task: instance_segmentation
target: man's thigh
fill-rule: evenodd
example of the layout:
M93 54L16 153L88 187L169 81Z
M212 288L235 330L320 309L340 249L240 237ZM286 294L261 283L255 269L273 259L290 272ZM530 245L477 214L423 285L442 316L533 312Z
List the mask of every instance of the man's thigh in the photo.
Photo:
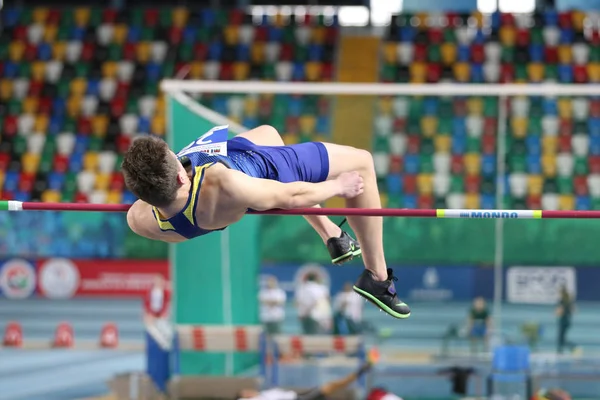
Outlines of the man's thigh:
M274 127L267 125L263 125L248 131L236 136L237 137L242 137L248 140L257 145L266 146L283 146L284 142L278 132Z
M329 172L328 179L333 179L342 173L355 171L359 172L374 168L372 155L368 151L348 146L329 143L323 143L328 154L329 164Z

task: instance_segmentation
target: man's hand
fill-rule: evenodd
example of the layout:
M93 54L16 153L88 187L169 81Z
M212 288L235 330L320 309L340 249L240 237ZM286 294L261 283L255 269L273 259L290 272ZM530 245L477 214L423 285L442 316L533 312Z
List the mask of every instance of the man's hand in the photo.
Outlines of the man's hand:
M356 172L347 172L339 175L336 180L341 186L339 196L345 198L353 198L363 193L364 189L364 185L363 178Z

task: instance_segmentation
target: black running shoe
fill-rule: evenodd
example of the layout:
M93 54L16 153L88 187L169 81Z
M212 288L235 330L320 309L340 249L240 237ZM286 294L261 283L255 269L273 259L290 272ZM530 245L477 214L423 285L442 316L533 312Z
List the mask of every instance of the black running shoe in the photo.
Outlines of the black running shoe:
M340 237L328 239L327 244L326 244L332 260L332 264L340 265L351 260L355 257L360 256L362 253L359 243L344 231L342 231Z
M383 311L392 316L401 319L407 318L411 315L410 308L405 303L398 299L394 283L397 279L393 274L392 269L388 269L388 279L385 281L376 281L370 271L365 269L353 287L354 291L375 305Z

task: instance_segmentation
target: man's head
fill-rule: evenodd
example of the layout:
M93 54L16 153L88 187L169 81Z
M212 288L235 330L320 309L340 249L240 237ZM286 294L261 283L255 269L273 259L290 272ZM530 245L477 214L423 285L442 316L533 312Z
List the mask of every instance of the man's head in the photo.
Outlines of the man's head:
M267 288L272 289L274 289L278 287L278 279L273 276L269 276L266 282L267 284Z
M261 393L254 389L242 389L237 395L237 399L251 399L259 396L260 394Z
M344 293L345 292L349 292L353 291L353 284L350 282L346 282L343 288Z
M175 155L163 140L148 136L134 140L124 157L121 168L125 179L125 184L132 193L142 200L156 207L166 207L175 200L177 191L187 178L185 170Z
M476 310L481 310L485 309L486 305L485 299L482 297L476 297L473 302L473 305Z

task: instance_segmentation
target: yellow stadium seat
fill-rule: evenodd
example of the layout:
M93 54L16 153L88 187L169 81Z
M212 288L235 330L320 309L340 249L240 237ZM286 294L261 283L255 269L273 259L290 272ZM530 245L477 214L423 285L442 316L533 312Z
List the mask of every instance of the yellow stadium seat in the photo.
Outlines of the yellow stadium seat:
M42 202L60 202L61 200L61 194L59 191L51 190L45 190L42 194L41 198Z
M189 11L187 8L183 7L178 7L173 10L172 15L172 22L174 27L181 28L186 27L189 16Z
M26 173L35 173L38 171L38 167L40 159L40 155L27 152L25 153L24 153L21 160L22 164L23 171Z
M46 21L49 11L47 8L43 7L35 7L32 13L32 18L33 22L38 24L42 24Z
M9 48L9 57L10 61L17 62L21 61L25 49L25 45L23 42L19 41L15 41L10 43Z
M113 190L108 192L106 202L108 204L121 204L122 200L122 192L117 190Z
M319 62L314 61L310 61L305 64L305 69L306 77L308 81L319 81L321 78L322 64Z
M144 64L148 62L150 57L151 51L151 43L146 41L140 41L136 47L136 60L140 63Z
M31 64L31 75L32 79L37 81L44 80L46 67L45 62L41 61L36 61Z
M223 33L224 40L226 45L233 46L238 44L239 34L239 27L235 25L229 25L224 28Z
M387 194L383 192L380 192L380 200L382 207L383 208L387 208L387 207L389 203L389 198Z
M439 153L449 153L450 151L451 145L452 139L451 141L451 136L447 135L437 135L434 140L435 151Z
M46 133L48 128L49 122L49 116L45 114L39 114L35 117L34 126L34 132Z
M67 111L67 114L71 117L76 117L80 114L81 108L82 97L76 96L70 96L67 101L66 107Z
M542 176L540 175L529 175L528 178L528 194L533 195L541 195L543 190L543 185L544 181Z
M534 82L539 82L543 80L544 78L544 65L541 63L532 63L528 64L527 69L528 75L530 80Z
M525 137L527 134L528 121L527 117L511 117L510 120L512 131L513 136L514 136L521 139Z
M5 176L5 171L0 169L0 188L2 188L4 184ZM0 193L1 195L1 191L0 189Z
M253 117L257 115L258 109L258 98L254 96L250 95L248 96L247 96L244 102L244 114L247 116Z
M156 134L154 135L164 136L166 132L166 122L164 117L162 116L156 115L152 118L151 125L151 133Z
M285 133L287 134L283 134L282 137L283 140L286 145L298 144L299 143L299 139L298 135L291 133Z
M558 46L558 59L560 63L565 64L570 64L572 61L572 48L570 44L564 44Z
M455 77L458 82L468 82L470 79L470 64L466 62L459 62L454 64L453 70L454 74Z
M510 26L502 26L499 30L499 36L501 44L505 46L510 47L514 45L516 40L516 31L514 27Z
M155 115L159 115L164 116L165 114L166 108L166 104L164 95L162 93L157 97L156 104Z
M476 193L466 193L465 196L465 208L470 209L479 209L480 207L480 194Z
M0 99L5 100L7 100L11 98L12 94L12 80L6 79L2 79L0 82Z
M78 96L82 96L84 95L87 88L87 81L84 77L80 77L73 79L70 83L70 90L71 94Z
M264 62L265 54L265 44L261 42L253 42L251 46L251 59L253 63L261 64Z
M61 61L65 60L66 48L67 47L65 42L57 42L52 44L52 53L53 59Z
M415 62L410 65L409 69L410 77L410 81L414 83L420 83L425 82L426 78L426 69L427 67L425 63L421 62Z
M109 123L109 118L105 115L94 115L91 119L91 123L93 135L99 137L105 137Z
M22 105L22 109L23 113L30 114L34 114L37 112L39 100L37 97L29 96L23 100Z
M100 190L107 191L111 181L111 174L107 173L97 173L94 185L96 190Z
M475 26L478 28L482 28L483 26L484 21L484 17L482 13L479 11L474 11L471 16L472 18L475 22Z
M203 63L199 61L194 61L190 63L190 78L193 79L200 80L203 78L203 74L204 68Z
M586 14L584 12L577 10L572 10L571 13L573 26L576 32L582 32L584 28L584 23L586 18Z
M571 99L569 98L560 98L557 103L559 117L562 118L567 119L571 119L572 117L572 108Z
M467 174L472 175L479 175L481 170L481 155L478 153L469 153L464 156L464 163Z
M417 182L418 192L421 194L428 195L432 193L433 191L433 176L430 174L419 174L417 177Z
M97 152L89 151L84 154L83 163L83 169L87 171L94 171L97 169L98 165L98 159L99 157Z
M285 15L280 14L282 13L277 13L275 16L273 23L274 26L278 27L282 27L288 24L289 16Z
M549 154L546 154L542 155L542 168L544 176L548 177L552 177L556 176L557 169L556 164L556 156L557 155L548 153Z
M247 62L241 61L239 62L235 62L233 66L233 75L235 80L247 80L249 74L250 66Z
M324 27L316 26L318 27L313 27L311 31L311 39L313 43L318 44L323 44L325 39L325 36L326 32Z
M396 64L397 60L397 52L396 54L397 47L396 42L385 42L383 45L382 51L384 60L387 64Z
M424 30L428 27L427 21L429 17L429 14L425 12L420 12L415 14L414 19L414 25L412 20L411 19L411 23L419 29Z
M118 69L118 65L116 62L112 61L107 61L102 64L102 76L106 78L115 78L117 74Z
M392 114L393 100L390 96L384 96L379 98L378 105L379 114L384 116L388 116Z
M446 42L441 45L441 59L443 64L447 65L451 65L456 61L457 49L456 45L453 43Z
M239 124L241 124L242 121L240 116L230 115L228 115L227 118L233 122Z
M79 7L81 8L76 8L74 14L74 18L75 24L79 27L83 27L87 26L88 23L90 18L90 9L85 7Z
M299 118L299 124L301 133L307 134L311 134L315 132L316 123L316 119L315 116L311 115L304 115Z
M556 136L543 136L542 139L542 153L545 154L556 154L557 152L558 145L558 141Z
M426 116L421 118L420 122L420 126L422 131L423 136L430 138L434 137L436 135L439 122L437 116Z
M467 101L467 110L469 115L482 115L483 113L483 102L481 98L479 97L470 97Z
M561 194L563 195L559 195L559 209L562 210L573 210L575 207L575 197L571 194Z
M113 35L113 42L117 44L124 44L126 40L128 32L128 27L126 24L120 23L122 24L117 24L114 26Z
M57 26L55 25L45 25L44 30L43 38L44 42L49 43L54 43L58 30Z
M597 83L600 82L600 63L596 62L592 62L587 65L588 80L593 83Z

